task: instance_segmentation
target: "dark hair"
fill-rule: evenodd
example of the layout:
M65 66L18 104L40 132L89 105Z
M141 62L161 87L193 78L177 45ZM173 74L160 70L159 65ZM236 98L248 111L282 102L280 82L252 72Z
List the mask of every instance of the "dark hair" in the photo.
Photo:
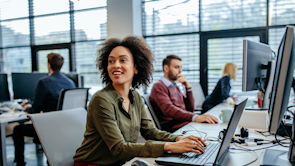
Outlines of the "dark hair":
M171 54L172 55L167 55L165 59L163 61L162 65L163 69L165 64L166 65L170 66L170 63L172 59L176 59L181 61L181 58L175 55Z
M48 60L48 64L49 63L51 67L54 72L59 71L60 71L61 67L63 66L64 60L64 59L60 54L56 53L49 53L47 56Z
M132 83L132 87L134 88L138 88L141 84L145 89L152 80L152 74L154 70L153 65L154 57L152 52L147 44L144 40L145 39L141 38L131 35L128 35L130 36L126 36L123 40L121 40L117 38L111 38L106 40L98 46L100 46L100 47L97 52L96 65L96 67L100 70L101 74L102 82L105 83L112 83L112 81L109 76L107 68L108 66L108 58L110 53L114 48L118 46L122 46L128 48L132 54L134 59L134 65L136 65L136 69L138 70L138 74L135 74Z

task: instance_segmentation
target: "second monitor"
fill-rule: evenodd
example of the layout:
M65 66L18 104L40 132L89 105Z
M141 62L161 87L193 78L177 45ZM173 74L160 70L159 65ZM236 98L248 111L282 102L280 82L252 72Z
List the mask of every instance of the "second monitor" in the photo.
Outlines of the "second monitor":
M31 100L34 99L35 95L35 90L37 86L39 80L44 77L48 76L48 73L13 73L11 74L12 78L13 89L14 99L27 99Z

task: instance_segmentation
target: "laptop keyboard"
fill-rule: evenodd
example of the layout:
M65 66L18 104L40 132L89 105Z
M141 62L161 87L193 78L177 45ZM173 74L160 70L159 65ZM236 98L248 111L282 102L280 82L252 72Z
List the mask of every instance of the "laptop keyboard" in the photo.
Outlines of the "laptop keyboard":
M186 162L192 162L196 164L197 165L202 165L206 163L206 161L210 158L213 153L217 151L220 146L220 144L212 143L208 143L206 147L204 147L205 151L205 153L198 153L190 152L184 153L180 156L183 161Z

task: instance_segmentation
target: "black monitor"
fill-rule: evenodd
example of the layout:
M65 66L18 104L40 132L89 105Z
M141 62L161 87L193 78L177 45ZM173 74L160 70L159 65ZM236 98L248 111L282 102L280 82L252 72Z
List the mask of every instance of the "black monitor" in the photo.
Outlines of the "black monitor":
M269 122L268 131L272 134L276 134L283 117L288 105L291 87L292 86L293 76L295 65L295 47L294 30L294 26L287 26L287 27L280 44L276 61L275 73L274 74L273 85L270 102L269 109ZM287 158L287 151L270 150L268 149L264 152L263 157L261 161L261 165L293 165L289 161L295 162L294 148L295 144L294 143L294 133L295 129L293 125L292 133L293 133L291 137L293 141L291 141L288 155L289 162ZM283 158L282 156L285 155L285 161ZM294 120L293 123L294 126Z
M83 82L83 78L80 74L76 73L64 73L64 75L71 79L72 80L73 80L76 86L76 87L80 87L80 88L84 87Z
M0 102L5 101L10 101L10 96L9 91L7 78L7 74L1 73L0 74Z
M39 80L44 77L48 76L48 73L12 73L12 79L13 89L14 99L28 99L33 100L35 96L35 91Z
M269 45L263 43L255 42L248 40L244 40L243 43L243 72L242 87L242 91L248 91L266 89L267 83L261 81L262 79L267 77L267 68L269 61L273 60L272 56L272 52Z

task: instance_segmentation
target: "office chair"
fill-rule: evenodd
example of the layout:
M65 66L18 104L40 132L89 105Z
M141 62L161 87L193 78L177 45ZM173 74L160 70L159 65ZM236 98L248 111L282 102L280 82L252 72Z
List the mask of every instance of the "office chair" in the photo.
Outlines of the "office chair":
M77 108L81 107L87 109L88 93L89 88L75 88L73 89L62 89L58 100L57 110L64 110L68 109Z
M163 130L170 132L172 132L172 126L174 125L175 121L173 120L166 121L160 122L155 112L154 111L152 106L150 102L149 95L142 95L142 97L144 101L145 105L146 104L151 116L153 121L154 121L155 124L158 129Z
M195 109L194 113L199 114L201 114L202 110L202 105L205 100L205 96L202 88L199 82L190 82L191 86L192 86L192 90L194 98L195 105Z
M84 138L84 134L86 127L87 111L83 108L77 108L73 109L43 113L35 114L29 114L28 116L32 121L34 127L39 138L50 166L72 166L74 161L73 158L78 147L79 148Z

